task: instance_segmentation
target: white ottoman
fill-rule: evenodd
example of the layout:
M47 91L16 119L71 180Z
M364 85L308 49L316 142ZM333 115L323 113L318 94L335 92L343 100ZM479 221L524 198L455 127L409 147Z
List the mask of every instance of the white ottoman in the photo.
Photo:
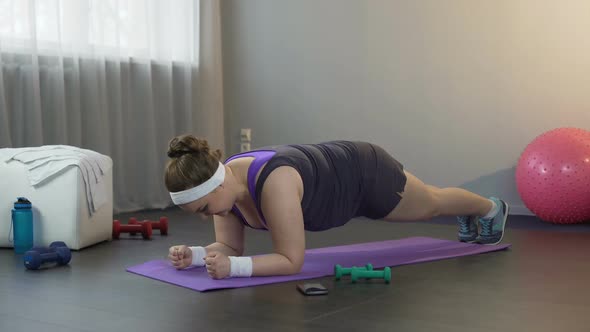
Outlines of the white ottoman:
M39 246L47 246L54 241L63 241L72 249L77 250L106 240L110 240L112 236L113 200L112 177L112 168L105 174L103 179L106 193L106 203L101 206L90 217L85 185L80 169L75 166L69 166L52 179L36 187L30 185L25 166L19 163L8 163L0 162L0 247L14 247L9 241L9 234L11 223L11 210L17 197L26 197L32 202L34 221L34 245Z

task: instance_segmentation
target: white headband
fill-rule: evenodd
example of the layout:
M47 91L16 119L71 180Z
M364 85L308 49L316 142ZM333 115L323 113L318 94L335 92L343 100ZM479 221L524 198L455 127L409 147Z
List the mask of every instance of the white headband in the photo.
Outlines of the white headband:
M221 163L219 163L219 167L213 176L209 179L203 183L197 186L183 191L175 192L169 192L173 202L177 205L185 204L199 199L207 195L224 182L225 174L225 166Z

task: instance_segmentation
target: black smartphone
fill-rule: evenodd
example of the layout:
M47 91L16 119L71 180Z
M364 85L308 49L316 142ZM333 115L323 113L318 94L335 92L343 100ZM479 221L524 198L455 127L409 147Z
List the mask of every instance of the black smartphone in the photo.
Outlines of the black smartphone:
M319 283L303 283L301 284L297 284L297 288L302 294L310 296L313 295L324 295L328 294L328 290L326 287Z

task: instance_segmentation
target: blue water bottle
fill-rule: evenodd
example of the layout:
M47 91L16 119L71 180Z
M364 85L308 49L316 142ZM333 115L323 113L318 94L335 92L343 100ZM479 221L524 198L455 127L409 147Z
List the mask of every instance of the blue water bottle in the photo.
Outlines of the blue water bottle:
M31 202L26 198L22 197L18 197L12 210L12 222L15 253L22 254L33 247L33 215Z

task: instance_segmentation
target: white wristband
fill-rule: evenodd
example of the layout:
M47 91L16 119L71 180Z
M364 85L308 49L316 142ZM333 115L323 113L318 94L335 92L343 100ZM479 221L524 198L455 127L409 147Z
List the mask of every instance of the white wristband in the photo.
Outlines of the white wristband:
M204 266L205 264L204 257L206 257L207 253L205 248L200 246L197 246L193 247L189 247L189 248L192 252L192 260L191 265L194 266Z
M230 262L230 277L250 277L252 274L253 266L251 257L243 257L229 256Z

